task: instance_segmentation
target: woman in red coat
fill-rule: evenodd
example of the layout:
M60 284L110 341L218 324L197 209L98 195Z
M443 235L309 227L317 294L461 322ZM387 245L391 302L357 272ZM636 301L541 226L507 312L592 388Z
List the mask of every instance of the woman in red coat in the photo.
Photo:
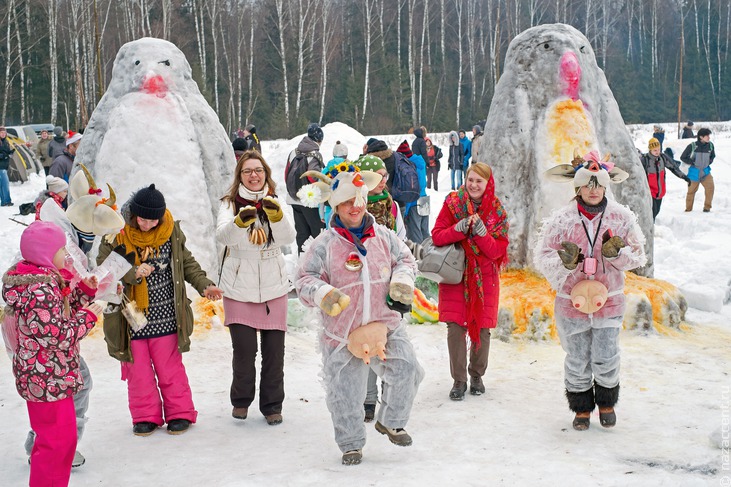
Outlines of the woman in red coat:
M486 391L482 379L487 367L490 339L490 329L497 325L499 293L499 269L507 262L508 228L507 214L500 201L495 195L495 185L491 169L486 163L476 163L467 169L465 184L459 190L451 192L447 197L432 232L433 243L439 247L459 242L465 250L466 262L463 280L460 284L439 284L439 320L447 323L448 333L447 341L450 359L450 369L454 384L448 396L453 400L462 400L467 389L467 372L470 377L470 394L481 395ZM471 343L468 367L465 335L469 336Z

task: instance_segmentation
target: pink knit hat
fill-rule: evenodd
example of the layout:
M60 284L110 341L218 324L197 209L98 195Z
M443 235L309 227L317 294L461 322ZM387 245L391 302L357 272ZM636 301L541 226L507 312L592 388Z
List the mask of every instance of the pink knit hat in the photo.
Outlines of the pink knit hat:
M20 241L20 249L22 257L27 261L41 267L50 268L54 268L53 259L58 250L66 245L66 237L63 231L55 223L38 220L32 223L23 231Z

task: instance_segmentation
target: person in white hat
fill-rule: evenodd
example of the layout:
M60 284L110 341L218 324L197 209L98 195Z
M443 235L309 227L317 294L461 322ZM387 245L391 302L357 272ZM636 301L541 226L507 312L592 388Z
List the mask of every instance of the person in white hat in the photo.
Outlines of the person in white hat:
M534 264L557 292L554 307L556 326L562 347L566 353L564 368L564 380L569 407L575 414L573 429L584 430L589 428L591 413L598 405L601 425L609 428L617 424L614 407L618 400L620 359L619 338L625 308L624 285L624 272L645 265L644 238L635 216L629 208L607 199L605 192L611 181L617 183L626 179L629 175L606 160L600 161L597 152L593 151L582 158L576 157L571 164L559 165L547 171L548 180L572 181L576 192L576 198L564 207L558 209L544 221L534 253Z
M416 393L424 374L402 322L400 309L411 305L416 267L414 258L406 245L389 229L376 223L366 208L368 194L382 179L382 175L369 171L360 171L346 161L333 178L309 170L305 175L318 178L319 182L303 187L298 195L305 204L315 205L327 200L333 208L331 228L320 234L309 246L300 260L295 282L299 298L306 306L320 307L323 326L320 341L323 358L323 372L327 406L331 414L337 443L342 453L342 463L346 465L360 464L366 439L363 404L369 367L384 381L381 404L376 416L375 429L398 446L412 445L412 439L405 429Z
M69 186L67 182L60 178L48 175L46 178L47 189L40 192L34 203L35 212L37 221L41 219L40 212L41 208L47 199L53 199L64 211L67 207L67 198Z
M68 183L73 165L73 162L79 145L82 138L82 134L69 131L69 135L65 143L66 147L63 153L56 156L50 168L49 175L61 178Z

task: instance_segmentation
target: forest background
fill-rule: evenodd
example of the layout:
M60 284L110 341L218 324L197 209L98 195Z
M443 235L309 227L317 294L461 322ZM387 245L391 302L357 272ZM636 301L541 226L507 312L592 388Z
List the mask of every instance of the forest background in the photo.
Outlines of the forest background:
M84 127L109 82L116 53L123 43L145 36L164 38L176 44L186 55L201 90L229 132L254 122L260 136L268 139L301 134L309 121L341 121L364 133L387 134L421 124L435 132L466 128L486 118L510 41L523 30L539 24L560 22L572 25L586 35L616 97L626 123L668 122L678 120L726 120L731 118L731 91L729 45L731 38L731 2L727 0L0 0L0 124L51 123L75 129Z

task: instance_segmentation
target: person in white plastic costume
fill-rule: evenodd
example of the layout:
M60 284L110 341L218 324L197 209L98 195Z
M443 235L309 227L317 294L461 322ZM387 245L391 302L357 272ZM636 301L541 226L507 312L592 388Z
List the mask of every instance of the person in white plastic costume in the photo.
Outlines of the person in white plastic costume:
M572 181L576 190L576 200L557 210L543 223L538 243L534 248L534 263L557 292L555 303L555 321L562 347L566 353L564 368L564 379L569 407L575 414L572 427L577 430L585 430L589 428L591 412L598 406L601 426L612 427L617 423L614 407L618 400L620 359L619 338L625 308L624 285L624 271L637 268L645 264L644 237L633 212L605 196L610 182L619 183L628 177L627 173L615 167L612 163L600 160L597 152L593 151L583 158L577 157L569 164L558 165L547 172L548 179L556 181Z
M69 181L69 195L72 202L65 212L51 197L45 201L40 210L40 220L56 223L65 232L67 239L66 248L73 260L73 269L78 278L86 277L90 266L87 255L92 249L95 237L118 232L124 227L124 221L115 206L116 198L113 189L108 185L109 197L105 198L102 191L96 184L84 165L80 164L80 170ZM93 382L89 367L80 354L80 373L83 379L84 385L74 396L74 404L77 420L77 433L79 443L82 438L88 418L86 414L89 407L90 393L93 387ZM99 274L98 278L105 277L97 289L97 296L102 296L102 288L110 288L108 281L117 281L109 276ZM35 432L29 431L25 443L26 454L30 455L35 439ZM77 450L72 463L73 469L85 464L85 457Z
M378 184L382 176L374 172L357 170L351 163L348 168L331 178L315 171L304 173L321 180L301 188L302 202L313 205L328 200L333 210L330 229L322 233L310 244L300 262L295 284L300 299L306 306L321 307L323 328L320 341L323 358L323 372L327 405L333 421L336 442L343 453L342 463L346 465L360 464L366 439L363 406L369 367L384 381L381 405L377 413L375 428L397 446L409 446L413 441L405 429L418 387L424 375L397 309L412 302L416 266L414 258L406 245L389 229L376 223L366 209L367 193Z

